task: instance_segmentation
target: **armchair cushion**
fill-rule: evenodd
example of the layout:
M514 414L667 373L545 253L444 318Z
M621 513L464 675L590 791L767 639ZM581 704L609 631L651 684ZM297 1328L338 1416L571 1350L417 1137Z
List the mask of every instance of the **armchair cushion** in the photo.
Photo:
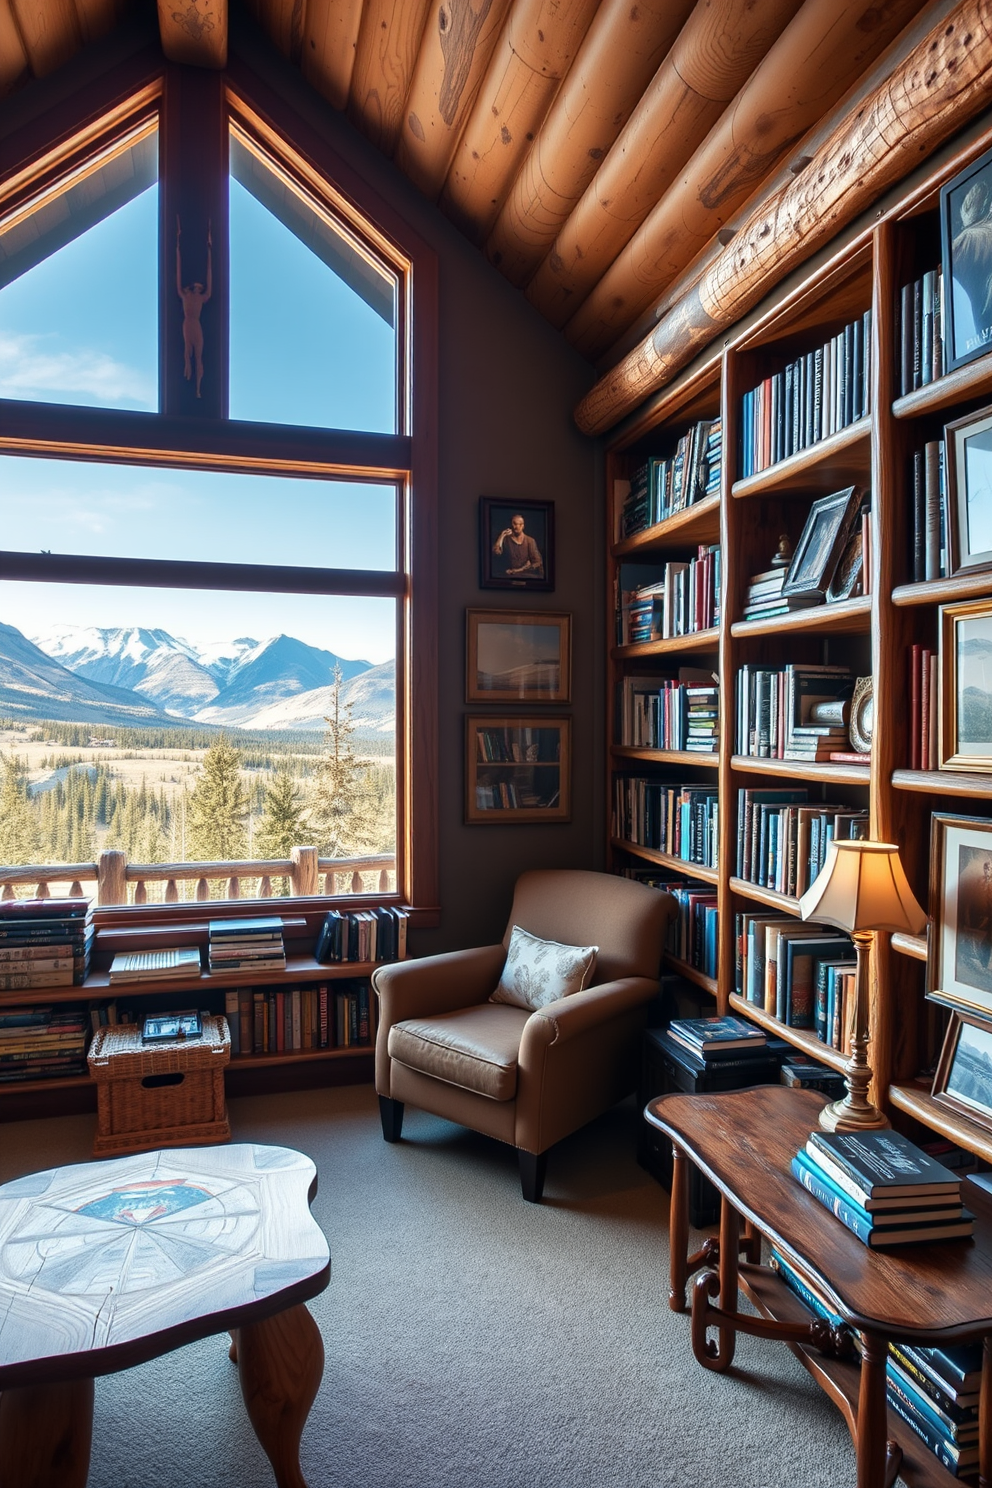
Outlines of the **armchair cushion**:
M453 1012L395 1023L388 1031L388 1053L390 1058L420 1073L498 1101L511 1101L516 1096L518 1055L523 1030L529 1016L526 1010L484 1003Z
M556 941L541 939L518 926L513 925L505 962L499 984L489 1000L535 1011L585 988L594 974L598 947L566 945Z

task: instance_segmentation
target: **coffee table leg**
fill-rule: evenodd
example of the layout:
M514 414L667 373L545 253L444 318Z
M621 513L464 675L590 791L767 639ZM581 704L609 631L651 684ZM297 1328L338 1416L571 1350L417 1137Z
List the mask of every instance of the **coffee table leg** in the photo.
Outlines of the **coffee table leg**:
M61 1488L85 1488L89 1468L93 1419L94 1381L90 1378L50 1385L31 1386L4 1390L0 1396L0 1472L4 1488L50 1488L55 1483Z
M901 1463L902 1451L896 1442L887 1440L886 1376L885 1371L888 1348L886 1340L872 1333L861 1332L862 1350L856 1440L857 1488L891 1488Z
M254 1430L273 1467L278 1488L307 1488L299 1463L299 1448L302 1432L322 1378L324 1354L320 1332L305 1306L299 1305L267 1319L239 1328L233 1336L242 1393Z
M670 1207L670 1279L669 1302L671 1310L682 1313L686 1310L686 1297L688 1237L688 1163L685 1154L673 1143L673 1168Z

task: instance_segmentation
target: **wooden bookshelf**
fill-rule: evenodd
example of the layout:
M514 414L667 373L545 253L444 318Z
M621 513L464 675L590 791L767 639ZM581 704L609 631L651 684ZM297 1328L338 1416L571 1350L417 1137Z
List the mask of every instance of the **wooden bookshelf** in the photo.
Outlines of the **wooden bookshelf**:
M829 761L811 762L733 755L731 762L733 771L828 783L868 785L870 781L870 766Z
M812 632L842 634L868 633L870 629L871 601L869 596L859 596L852 599L836 602L762 619L736 621L730 626L733 637L742 638L780 634Z
M666 868L679 875L714 884L718 883L718 874L716 869L686 861L673 855L631 842L614 838L611 845L621 851L649 863Z
M720 636L720 627L713 627L684 635L633 643L621 646L614 646L611 653L614 660L634 660L664 655L673 655L684 652L715 651L718 647Z
M689 506L658 523L617 541L613 546L613 553L616 558L632 557L666 547L681 548L718 541L720 528L720 494L716 493Z
M703 753L691 751L664 750L627 746L613 746L611 752L615 759L661 764L674 764L687 768L698 766L715 770L719 764L718 753Z

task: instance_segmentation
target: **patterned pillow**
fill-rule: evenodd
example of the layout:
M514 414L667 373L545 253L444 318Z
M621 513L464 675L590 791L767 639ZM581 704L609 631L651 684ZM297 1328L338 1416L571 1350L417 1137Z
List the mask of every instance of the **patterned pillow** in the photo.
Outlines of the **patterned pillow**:
M539 939L514 924L500 982L489 1001L509 1004L534 1011L550 1004L587 986L594 972L599 947L595 946L574 946Z

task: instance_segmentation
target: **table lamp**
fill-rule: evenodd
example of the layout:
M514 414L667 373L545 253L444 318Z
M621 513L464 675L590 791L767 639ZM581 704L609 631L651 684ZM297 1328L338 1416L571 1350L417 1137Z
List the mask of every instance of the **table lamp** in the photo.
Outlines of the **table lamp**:
M851 935L856 950L855 1002L851 1055L844 1071L848 1090L844 1098L823 1108L819 1124L827 1130L865 1130L889 1126L887 1118L868 1099L867 1092L873 1076L868 1060L868 984L869 950L876 931L920 933L928 921L907 882L896 845L868 840L833 841L829 844L823 869L799 902L800 918L837 927Z

